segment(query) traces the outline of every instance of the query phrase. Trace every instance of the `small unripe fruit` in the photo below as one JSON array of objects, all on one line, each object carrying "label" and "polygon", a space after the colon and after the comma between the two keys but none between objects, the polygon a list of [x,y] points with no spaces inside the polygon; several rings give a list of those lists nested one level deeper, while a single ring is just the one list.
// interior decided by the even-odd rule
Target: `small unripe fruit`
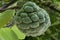
[{"label": "small unripe fruit", "polygon": [[[22,8],[18,11],[17,12],[15,16],[15,19],[18,19],[22,22],[17,21],[19,20],[15,20],[16,22],[17,27],[24,33],[28,36],[32,36],[33,37],[42,35],[48,28],[51,24],[49,15],[48,14],[46,11],[38,6],[33,2],[28,2],[24,4]],[[19,15],[21,16],[18,16]],[[19,18],[19,17],[20,17],[21,18]]]}]

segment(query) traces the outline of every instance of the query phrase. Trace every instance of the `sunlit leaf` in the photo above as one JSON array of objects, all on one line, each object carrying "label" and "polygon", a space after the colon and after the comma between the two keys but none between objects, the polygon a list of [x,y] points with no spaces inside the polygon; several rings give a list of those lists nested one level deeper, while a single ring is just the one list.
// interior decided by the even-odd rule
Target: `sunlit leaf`
[{"label": "sunlit leaf", "polygon": [[15,12],[15,10],[8,10],[0,14],[0,28],[4,26],[4,25],[8,23],[8,22],[14,14]]},{"label": "sunlit leaf", "polygon": [[13,30],[18,37],[20,39],[24,39],[26,35],[19,30],[16,25],[14,25],[11,30]]},{"label": "sunlit leaf", "polygon": [[9,28],[4,28],[0,29],[0,39],[5,40],[18,40],[18,38],[14,32]]}]

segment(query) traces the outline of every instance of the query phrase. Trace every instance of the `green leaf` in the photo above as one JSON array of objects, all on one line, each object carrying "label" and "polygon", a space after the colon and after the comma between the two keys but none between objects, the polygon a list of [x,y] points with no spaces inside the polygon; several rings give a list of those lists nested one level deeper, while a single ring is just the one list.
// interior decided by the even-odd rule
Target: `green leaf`
[{"label": "green leaf", "polygon": [[14,32],[9,28],[4,28],[0,29],[0,39],[3,40],[18,40],[18,38]]},{"label": "green leaf", "polygon": [[25,39],[25,37],[26,35],[19,30],[16,25],[14,25],[11,30],[13,30],[20,40],[21,39]]},{"label": "green leaf", "polygon": [[5,24],[9,23],[8,22],[14,14],[15,12],[15,10],[8,10],[0,14],[0,28],[2,28]]},{"label": "green leaf", "polygon": [[0,32],[0,40],[4,40],[4,39],[1,34]]}]

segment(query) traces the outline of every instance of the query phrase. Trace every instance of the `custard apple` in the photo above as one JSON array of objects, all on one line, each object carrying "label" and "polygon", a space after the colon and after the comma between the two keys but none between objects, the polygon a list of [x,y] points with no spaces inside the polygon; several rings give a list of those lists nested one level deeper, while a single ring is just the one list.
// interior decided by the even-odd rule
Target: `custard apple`
[{"label": "custard apple", "polygon": [[48,28],[51,24],[49,15],[48,14],[45,10],[41,8],[33,2],[26,2],[20,10],[19,8],[19,12],[18,10],[15,16],[14,15],[16,26],[17,24],[18,29],[19,29],[28,36],[30,36],[34,37],[42,35]]}]

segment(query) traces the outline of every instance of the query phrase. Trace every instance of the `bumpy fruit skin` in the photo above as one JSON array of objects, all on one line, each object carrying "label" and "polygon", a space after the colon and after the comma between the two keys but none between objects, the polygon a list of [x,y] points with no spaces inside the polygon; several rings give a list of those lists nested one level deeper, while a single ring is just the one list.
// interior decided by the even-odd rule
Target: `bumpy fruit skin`
[{"label": "bumpy fruit skin", "polygon": [[48,28],[51,24],[49,16],[47,12],[43,9],[38,6],[33,2],[28,2],[24,4],[22,8],[18,11],[17,12],[15,16],[15,21],[18,28],[24,33],[28,36],[32,36],[33,37],[42,35]]}]

